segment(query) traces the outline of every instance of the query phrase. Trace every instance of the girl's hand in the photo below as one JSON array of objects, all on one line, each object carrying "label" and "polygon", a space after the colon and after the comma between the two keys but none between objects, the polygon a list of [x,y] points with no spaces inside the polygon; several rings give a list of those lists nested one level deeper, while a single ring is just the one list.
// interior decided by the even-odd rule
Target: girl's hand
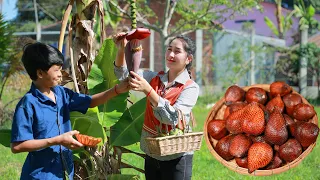
[{"label": "girl's hand", "polygon": [[74,135],[79,134],[79,131],[75,130],[71,131],[65,133],[58,136],[57,136],[59,144],[60,144],[70,149],[75,150],[73,149],[77,149],[84,146],[82,145],[84,144],[82,144],[73,138]]},{"label": "girl's hand", "polygon": [[122,32],[120,33],[119,33],[113,36],[113,40],[119,50],[124,50],[125,47],[128,41],[127,41],[125,37],[126,33]]},{"label": "girl's hand", "polygon": [[132,71],[130,71],[130,74],[134,77],[128,76],[129,80],[129,84],[132,90],[136,91],[140,91],[145,93],[146,94],[150,91],[152,87],[150,85],[144,78],[140,76],[136,73]]},{"label": "girl's hand", "polygon": [[129,79],[127,78],[122,81],[120,83],[116,88],[117,93],[121,94],[122,93],[128,92],[130,89],[129,83]]}]

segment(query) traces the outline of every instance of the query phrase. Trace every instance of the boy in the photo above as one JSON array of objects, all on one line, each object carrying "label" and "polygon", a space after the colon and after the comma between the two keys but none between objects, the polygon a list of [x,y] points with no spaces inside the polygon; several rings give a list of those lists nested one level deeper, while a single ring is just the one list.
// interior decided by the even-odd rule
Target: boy
[{"label": "boy", "polygon": [[12,127],[11,149],[13,153],[25,152],[29,152],[22,169],[21,179],[64,179],[67,174],[69,179],[73,179],[74,172],[72,156],[72,149],[76,149],[84,146],[74,139],[72,136],[80,132],[71,129],[70,116],[70,111],[78,111],[82,113],[86,113],[87,109],[102,104],[119,93],[123,93],[129,90],[128,82],[124,81],[113,88],[92,96],[76,93],[64,87],[58,85],[62,77],[60,70],[63,64],[64,57],[59,50],[51,46],[40,43],[36,43],[27,46],[24,52],[22,59],[23,64],[28,74],[32,80],[31,88],[19,102],[16,107]]}]

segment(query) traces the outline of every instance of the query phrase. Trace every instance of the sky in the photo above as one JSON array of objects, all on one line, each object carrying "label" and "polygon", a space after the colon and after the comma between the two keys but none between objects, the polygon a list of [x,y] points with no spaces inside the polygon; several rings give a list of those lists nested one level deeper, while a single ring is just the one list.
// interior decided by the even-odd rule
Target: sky
[{"label": "sky", "polygon": [[14,18],[17,14],[17,9],[16,11],[15,7],[17,0],[3,0],[2,9],[2,13],[4,17],[4,20],[10,20]]}]

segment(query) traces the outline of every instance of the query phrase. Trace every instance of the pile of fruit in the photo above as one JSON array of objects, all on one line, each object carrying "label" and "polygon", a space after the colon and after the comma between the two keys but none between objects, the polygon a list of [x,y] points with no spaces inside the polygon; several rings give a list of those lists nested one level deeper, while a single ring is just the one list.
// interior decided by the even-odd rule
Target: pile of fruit
[{"label": "pile of fruit", "polygon": [[283,82],[275,82],[270,85],[270,92],[258,86],[247,89],[247,91],[235,85],[228,88],[225,94],[223,108],[219,109],[220,115],[216,115],[206,121],[210,120],[207,124],[207,130],[211,145],[214,149],[216,153],[226,161],[234,161],[239,166],[248,169],[248,173],[252,173],[256,170],[269,170],[278,168],[287,165],[295,160],[311,145],[316,141],[319,131],[315,118],[317,118],[314,108],[302,97],[297,93],[292,91],[292,87]]}]

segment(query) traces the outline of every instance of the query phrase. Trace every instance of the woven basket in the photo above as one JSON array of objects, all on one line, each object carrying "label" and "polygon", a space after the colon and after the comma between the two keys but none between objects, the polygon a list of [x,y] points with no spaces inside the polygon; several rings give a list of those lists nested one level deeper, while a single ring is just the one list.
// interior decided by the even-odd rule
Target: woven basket
[{"label": "woven basket", "polygon": [[145,139],[146,141],[147,146],[151,155],[153,155],[164,156],[178,153],[187,152],[198,150],[200,149],[203,135],[203,132],[193,132],[191,133],[184,133],[186,134],[176,136],[176,135],[161,137],[149,137]]},{"label": "woven basket", "polygon": [[[213,107],[210,111],[204,125],[204,132],[205,140],[211,154],[221,163],[228,168],[236,172],[244,175],[261,176],[267,176],[284,172],[298,165],[313,149],[316,143],[311,144],[298,158],[291,162],[281,167],[275,169],[267,170],[257,170],[250,174],[247,168],[243,168],[237,165],[234,159],[227,161],[220,156],[214,149],[218,141],[214,139],[208,134],[207,129],[208,124],[210,120],[215,119],[223,119],[225,108],[226,110],[226,105],[224,104],[225,100],[224,97],[218,101]],[[250,86],[244,87],[242,88],[246,91],[252,87],[258,87],[270,92],[270,85],[268,84],[257,84]],[[318,125],[318,119],[317,114],[308,122],[311,122],[317,125]],[[307,100],[306,99],[302,97],[302,99],[303,103],[308,104],[309,104]],[[293,93],[298,93],[294,91]]]}]

